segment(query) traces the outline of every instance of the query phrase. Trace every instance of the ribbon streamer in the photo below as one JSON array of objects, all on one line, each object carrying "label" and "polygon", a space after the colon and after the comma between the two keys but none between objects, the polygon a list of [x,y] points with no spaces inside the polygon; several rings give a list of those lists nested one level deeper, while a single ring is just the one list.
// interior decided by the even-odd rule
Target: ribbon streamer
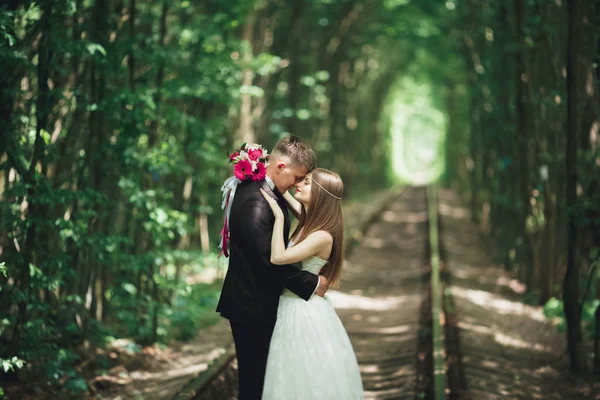
[{"label": "ribbon streamer", "polygon": [[238,185],[241,181],[233,175],[225,181],[221,189],[222,193],[222,203],[221,208],[225,210],[224,217],[224,225],[221,234],[222,239],[219,245],[221,252],[220,256],[224,254],[226,258],[230,255],[227,250],[227,244],[229,241],[229,222],[231,207],[236,190]]}]

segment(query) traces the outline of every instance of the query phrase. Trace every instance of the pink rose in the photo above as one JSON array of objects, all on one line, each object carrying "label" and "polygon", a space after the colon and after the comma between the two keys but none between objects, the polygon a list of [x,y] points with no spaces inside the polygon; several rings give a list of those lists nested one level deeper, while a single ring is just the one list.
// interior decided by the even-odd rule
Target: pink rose
[{"label": "pink rose", "polygon": [[251,177],[253,181],[261,181],[265,179],[266,175],[266,168],[264,164],[262,163],[258,163],[257,166],[256,170],[253,172]]},{"label": "pink rose", "polygon": [[237,151],[235,152],[230,155],[229,156],[229,160],[232,161],[239,155],[239,152]]},{"label": "pink rose", "polygon": [[235,165],[234,170],[235,177],[242,181],[246,179],[246,177],[252,174],[252,165],[249,161],[245,160],[241,160]]},{"label": "pink rose", "polygon": [[248,151],[248,156],[250,160],[255,161],[256,161],[261,158],[263,154],[262,150],[258,149],[252,149]]}]

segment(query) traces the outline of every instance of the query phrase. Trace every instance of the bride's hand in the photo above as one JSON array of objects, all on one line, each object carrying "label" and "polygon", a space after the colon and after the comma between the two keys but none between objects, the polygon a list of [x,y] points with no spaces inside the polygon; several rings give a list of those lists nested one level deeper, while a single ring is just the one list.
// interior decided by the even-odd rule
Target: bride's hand
[{"label": "bride's hand", "polygon": [[284,215],[282,210],[277,202],[271,197],[261,188],[260,190],[263,196],[266,200],[270,206],[276,219],[284,219]]},{"label": "bride's hand", "polygon": [[319,284],[315,292],[318,296],[323,297],[324,297],[329,287],[329,283],[328,279],[324,276],[323,275],[319,275]]}]

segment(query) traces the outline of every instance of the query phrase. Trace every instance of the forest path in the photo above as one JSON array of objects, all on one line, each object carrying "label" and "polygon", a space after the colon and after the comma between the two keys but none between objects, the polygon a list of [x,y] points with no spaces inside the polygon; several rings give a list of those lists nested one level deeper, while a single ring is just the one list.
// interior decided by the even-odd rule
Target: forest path
[{"label": "forest path", "polygon": [[410,188],[396,198],[370,227],[361,242],[347,259],[339,291],[330,291],[330,296],[338,314],[347,330],[356,353],[363,380],[366,399],[414,399],[417,376],[416,361],[420,328],[420,309],[426,293],[423,283],[423,266],[425,262],[425,250],[428,239],[426,192],[424,188]]},{"label": "forest path", "polygon": [[600,386],[595,391],[588,386],[577,389],[568,379],[565,335],[557,331],[544,316],[542,307],[530,306],[522,303],[522,284],[511,277],[500,265],[493,265],[490,246],[485,236],[470,220],[470,214],[453,191],[439,190],[439,210],[442,227],[442,242],[450,278],[448,288],[453,298],[459,333],[463,368],[470,397],[458,397],[477,399],[600,399]]},{"label": "forest path", "polygon": [[[522,286],[499,266],[492,263],[491,252],[485,236],[470,220],[468,211],[453,191],[440,190],[438,195],[443,260],[449,277],[446,283],[447,293],[451,295],[458,334],[458,347],[461,361],[459,371],[467,390],[449,398],[472,399],[600,399],[600,393],[594,393],[589,386],[577,388],[569,381],[564,357],[565,339],[545,318],[540,307],[529,306],[520,302]],[[329,292],[337,312],[348,332],[357,355],[367,399],[418,399],[423,377],[419,364],[422,358],[423,312],[428,305],[423,276],[427,262],[427,215],[426,192],[424,188],[410,188],[400,193],[391,193],[366,209],[364,204],[347,213],[348,218],[357,221],[360,214],[364,225],[373,220],[364,235],[353,233],[359,240],[347,258],[340,289]],[[152,370],[128,373],[132,382],[122,386],[110,396],[96,397],[115,399],[169,399],[203,370],[232,343],[227,321],[223,321],[199,333],[196,340],[169,350],[168,361],[161,363],[159,359]],[[232,390],[223,391],[223,385],[232,385],[231,381],[221,379],[221,388],[197,397],[218,400],[230,400]]]}]

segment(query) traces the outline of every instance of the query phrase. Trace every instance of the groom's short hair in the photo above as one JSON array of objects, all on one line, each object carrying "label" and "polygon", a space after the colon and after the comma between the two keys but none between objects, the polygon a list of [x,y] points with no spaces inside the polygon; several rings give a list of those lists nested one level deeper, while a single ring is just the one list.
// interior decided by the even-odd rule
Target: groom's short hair
[{"label": "groom's short hair", "polygon": [[316,156],[312,148],[302,139],[296,136],[291,136],[289,137],[285,137],[279,140],[275,145],[271,153],[277,153],[289,157],[294,165],[305,165],[309,172],[316,168]]}]

